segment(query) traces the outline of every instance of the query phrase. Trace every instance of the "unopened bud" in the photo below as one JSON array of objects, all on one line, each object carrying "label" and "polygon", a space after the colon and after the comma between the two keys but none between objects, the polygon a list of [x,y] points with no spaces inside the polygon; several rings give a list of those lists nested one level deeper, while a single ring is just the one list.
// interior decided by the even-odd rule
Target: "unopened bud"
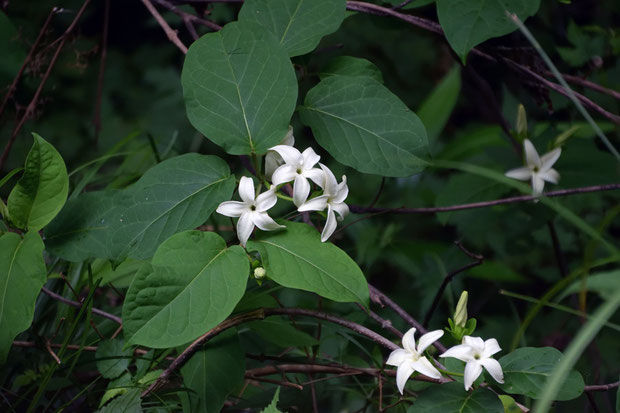
[{"label": "unopened bud", "polygon": [[259,280],[263,279],[266,275],[266,270],[262,267],[258,267],[254,269],[254,277]]},{"label": "unopened bud", "polygon": [[463,291],[461,295],[457,304],[456,310],[454,314],[454,322],[456,326],[465,328],[468,317],[467,309],[468,295],[468,291]]},{"label": "unopened bud", "polygon": [[526,112],[524,106],[521,104],[519,104],[516,125],[516,131],[518,136],[522,139],[526,139],[528,130]]}]

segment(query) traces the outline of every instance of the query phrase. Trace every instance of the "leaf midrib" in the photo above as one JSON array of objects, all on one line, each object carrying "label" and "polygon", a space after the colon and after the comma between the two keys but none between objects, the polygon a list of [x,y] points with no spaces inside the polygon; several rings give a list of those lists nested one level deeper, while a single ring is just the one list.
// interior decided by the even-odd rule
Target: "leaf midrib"
[{"label": "leaf midrib", "polygon": [[2,300],[1,302],[2,306],[0,308],[0,321],[4,319],[3,315],[6,301],[6,295],[11,277],[12,268],[15,261],[16,261],[16,257],[18,252],[23,245],[26,239],[21,238],[10,261],[9,267],[7,273],[7,277],[6,282],[2,296]]}]

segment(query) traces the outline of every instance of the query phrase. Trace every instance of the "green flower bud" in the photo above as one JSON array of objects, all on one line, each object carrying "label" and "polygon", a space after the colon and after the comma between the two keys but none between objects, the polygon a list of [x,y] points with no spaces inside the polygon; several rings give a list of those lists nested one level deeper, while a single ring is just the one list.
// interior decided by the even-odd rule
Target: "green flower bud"
[{"label": "green flower bud", "polygon": [[454,322],[456,326],[461,327],[465,327],[467,322],[468,315],[467,311],[468,293],[467,291],[463,291],[459,299],[454,316]]},{"label": "green flower bud", "polygon": [[266,275],[266,270],[262,267],[257,267],[256,269],[255,267],[253,274],[255,279],[259,280],[263,279]]}]

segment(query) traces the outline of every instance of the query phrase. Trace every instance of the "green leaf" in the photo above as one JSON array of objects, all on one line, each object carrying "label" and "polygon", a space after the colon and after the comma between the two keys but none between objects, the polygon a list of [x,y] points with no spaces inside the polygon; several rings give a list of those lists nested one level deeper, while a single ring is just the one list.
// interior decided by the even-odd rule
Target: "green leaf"
[{"label": "green leaf", "polygon": [[425,127],[428,135],[429,142],[433,143],[442,131],[450,116],[453,110],[460,92],[461,84],[460,69],[460,65],[455,65],[435,88],[422,104],[417,113]]},{"label": "green leaf", "polygon": [[529,280],[519,273],[516,272],[510,267],[502,261],[486,261],[485,259],[484,263],[468,270],[468,276],[474,278],[489,280],[499,282],[510,282],[521,283],[526,282]]},{"label": "green leaf", "polygon": [[462,383],[451,382],[440,385],[435,385],[423,391],[413,404],[407,411],[409,413],[478,413],[482,412],[489,413],[504,413],[504,409],[501,401],[495,393],[488,389],[483,388],[479,388],[471,392],[465,391]]},{"label": "green leaf", "polygon": [[267,276],[283,286],[314,292],[326,298],[340,302],[357,302],[367,306],[369,299],[369,292],[367,283],[364,275],[355,262],[343,251],[331,243],[321,243],[319,233],[313,228],[305,224],[300,223],[286,222],[286,230],[274,233],[260,232],[255,240],[248,241],[247,247],[248,251],[257,250],[261,255],[263,264],[267,271]]},{"label": "green leaf", "polygon": [[517,27],[507,16],[506,11],[517,15],[522,20],[535,14],[539,7],[540,0],[436,0],[439,21],[444,31],[446,38],[453,49],[465,64],[467,55],[473,47],[491,38],[501,36],[515,31]]},{"label": "green leaf", "polygon": [[281,413],[281,411],[277,409],[277,404],[279,400],[280,387],[278,387],[275,392],[273,398],[271,402],[262,412],[263,413]]},{"label": "green leaf", "polygon": [[79,262],[91,257],[108,258],[120,261],[127,256],[138,259],[150,258],[160,243],[175,233],[195,228],[204,223],[221,202],[230,199],[235,185],[235,179],[231,176],[227,163],[215,156],[191,153],[172,158],[158,164],[146,172],[133,186],[121,191],[102,191],[83,194],[70,201],[46,231],[46,241],[51,252],[67,260]]},{"label": "green leaf", "polygon": [[141,404],[141,388],[134,388],[115,398],[109,403],[95,413],[142,413]]},{"label": "green leaf", "polygon": [[29,327],[33,319],[35,302],[40,291],[46,280],[46,268],[42,253],[44,248],[42,240],[37,232],[28,232],[23,238],[15,233],[6,233],[0,237],[0,364],[4,363],[14,338]]},{"label": "green leaf", "polygon": [[[562,360],[563,356],[559,350],[549,347],[537,348],[526,347],[518,349],[499,359],[504,373],[504,383],[498,385],[502,390],[511,394],[522,394],[535,399],[540,398],[546,381],[550,376],[556,365]],[[556,400],[570,400],[579,396],[583,391],[585,384],[580,373],[573,369],[565,378],[561,389],[556,396]]]},{"label": "green leaf", "polygon": [[381,72],[378,67],[371,62],[365,59],[348,56],[340,56],[331,60],[323,69],[319,74],[321,79],[337,75],[360,77],[368,77],[380,83],[383,83],[383,77]]},{"label": "green leaf", "polygon": [[208,413],[220,411],[228,395],[243,385],[245,369],[245,354],[239,342],[237,331],[233,329],[229,329],[207,342],[203,349],[195,353],[181,369],[184,384],[190,391],[180,396],[184,407],[184,412],[204,412]]},{"label": "green leaf", "polygon": [[305,54],[315,49],[322,37],[337,30],[345,17],[346,0],[246,0],[239,13],[239,21],[244,22],[249,21],[256,22],[273,33],[281,45],[291,57]]},{"label": "green leaf", "polygon": [[125,336],[129,344],[139,344],[154,348],[167,348],[187,343],[224,320],[230,314],[245,292],[249,271],[249,261],[243,249],[237,245],[227,248],[224,240],[215,233],[195,231],[186,231],[173,236],[160,245],[150,264],[144,264],[137,273],[127,293],[122,313]]},{"label": "green leaf", "polygon": [[96,362],[97,368],[103,377],[109,379],[113,379],[118,377],[126,371],[130,363],[133,353],[133,349],[127,349],[123,350],[124,344],[123,339],[116,339],[112,340],[107,340],[100,342],[97,348],[96,355],[97,360]]},{"label": "green leaf", "polygon": [[260,336],[264,340],[272,343],[284,348],[293,347],[301,347],[318,345],[319,341],[307,333],[296,328],[291,325],[289,320],[285,320],[280,317],[269,317],[271,318],[244,324],[249,328]]},{"label": "green leaf", "polygon": [[109,382],[105,392],[102,397],[99,404],[99,408],[106,404],[109,400],[126,393],[133,387],[132,378],[130,373],[131,372],[127,371],[119,377]]},{"label": "green leaf", "polygon": [[329,76],[309,91],[300,112],[302,122],[311,127],[317,142],[337,160],[362,172],[387,176],[402,177],[421,171],[427,163],[421,158],[427,156],[428,144],[424,126],[418,117],[409,109],[399,99],[380,83],[366,77],[340,76]]},{"label": "green leaf", "polygon": [[499,397],[503,405],[504,409],[504,413],[521,413],[522,411],[519,407],[516,402],[512,397],[505,395],[499,395]]},{"label": "green leaf", "polygon": [[191,45],[185,59],[181,81],[183,86],[187,115],[192,125],[212,141],[223,147],[226,152],[237,155],[255,153],[264,153],[270,147],[278,144],[286,134],[297,99],[297,82],[295,72],[287,54],[273,34],[254,22],[230,22],[219,32],[207,34]]},{"label": "green leaf", "polygon": [[578,280],[572,284],[563,292],[559,298],[560,300],[571,294],[577,293],[583,290],[597,292],[604,299],[608,299],[613,295],[616,290],[620,289],[620,270],[614,270],[610,271],[589,275],[585,281],[585,285],[582,280]]},{"label": "green leaf", "polygon": [[54,147],[37,134],[33,134],[34,138],[34,143],[27,157],[25,165],[25,172],[11,192],[8,199],[7,204],[11,220],[17,227],[34,231],[38,231],[49,223],[61,209],[67,199],[68,191],[68,178],[66,169],[63,159]]}]

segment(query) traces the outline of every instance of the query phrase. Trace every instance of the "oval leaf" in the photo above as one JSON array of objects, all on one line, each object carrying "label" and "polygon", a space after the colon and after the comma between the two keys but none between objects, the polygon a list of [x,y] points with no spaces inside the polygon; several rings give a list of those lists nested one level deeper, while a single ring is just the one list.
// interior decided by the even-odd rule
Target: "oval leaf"
[{"label": "oval leaf", "polygon": [[363,273],[354,261],[343,251],[331,243],[322,243],[317,231],[308,225],[300,223],[286,222],[287,229],[274,233],[259,232],[256,240],[247,242],[247,251],[256,250],[260,252],[263,264],[267,271],[267,276],[283,286],[314,292],[326,298],[341,302],[358,302],[368,306],[369,294],[368,286]]},{"label": "oval leaf", "polygon": [[428,143],[424,126],[417,116],[412,112],[393,94],[381,84],[367,77],[337,76],[329,76],[309,91],[300,112],[302,122],[311,127],[317,141],[323,147],[339,162],[352,167],[361,172],[398,177],[407,176],[422,170],[426,163],[422,158],[427,155]]},{"label": "oval leaf", "polygon": [[508,17],[506,12],[514,13],[522,20],[535,14],[539,8],[540,0],[436,0],[438,18],[447,39],[453,49],[465,64],[468,52],[474,47],[486,40],[513,32],[518,28]]},{"label": "oval leaf", "polygon": [[11,221],[18,227],[34,231],[38,231],[49,223],[63,207],[68,195],[68,177],[64,161],[54,147],[37,134],[33,134],[34,142],[25,162],[24,174],[10,193],[7,204]]},{"label": "oval leaf", "polygon": [[[527,347],[518,349],[498,360],[504,372],[504,384],[498,385],[502,390],[511,394],[522,394],[535,399],[539,398],[547,380],[551,375],[555,366],[559,363],[564,355],[558,350],[551,347],[538,348]],[[555,399],[560,401],[573,399],[582,394],[585,384],[580,373],[574,370],[566,378]]]},{"label": "oval leaf", "polygon": [[327,66],[321,71],[320,75],[321,79],[337,75],[351,76],[368,77],[377,81],[383,84],[383,77],[380,69],[371,62],[365,59],[348,56],[340,56],[331,60]]},{"label": "oval leaf", "polygon": [[278,144],[287,133],[289,123],[297,100],[297,82],[295,72],[287,54],[272,33],[253,22],[232,22],[219,32],[207,34],[192,44],[186,56],[181,79],[183,87],[188,118],[194,127],[230,154],[264,153],[270,147]]},{"label": "oval leaf", "polygon": [[139,344],[155,348],[166,348],[183,344],[196,338],[228,317],[245,292],[249,271],[249,262],[243,249],[238,246],[227,248],[224,240],[215,233],[195,231],[187,231],[175,235],[160,245],[150,264],[145,264],[137,273],[128,291],[122,312],[123,316],[125,336],[129,344]]},{"label": "oval leaf", "polygon": [[489,413],[504,413],[503,404],[496,394],[489,389],[479,388],[470,393],[464,390],[463,383],[452,382],[441,385],[435,385],[423,391],[413,404],[407,411],[409,413],[478,413],[482,412]]},{"label": "oval leaf", "polygon": [[316,47],[323,36],[335,32],[342,22],[345,16],[346,0],[246,0],[239,14],[239,21],[253,21],[270,30],[276,37],[291,57],[308,53]]},{"label": "oval leaf", "polygon": [[45,246],[37,232],[29,232],[23,238],[14,233],[6,233],[0,237],[0,365],[4,362],[14,339],[17,335],[29,327],[33,319],[35,302],[40,291],[46,280],[46,268],[42,253]]}]

